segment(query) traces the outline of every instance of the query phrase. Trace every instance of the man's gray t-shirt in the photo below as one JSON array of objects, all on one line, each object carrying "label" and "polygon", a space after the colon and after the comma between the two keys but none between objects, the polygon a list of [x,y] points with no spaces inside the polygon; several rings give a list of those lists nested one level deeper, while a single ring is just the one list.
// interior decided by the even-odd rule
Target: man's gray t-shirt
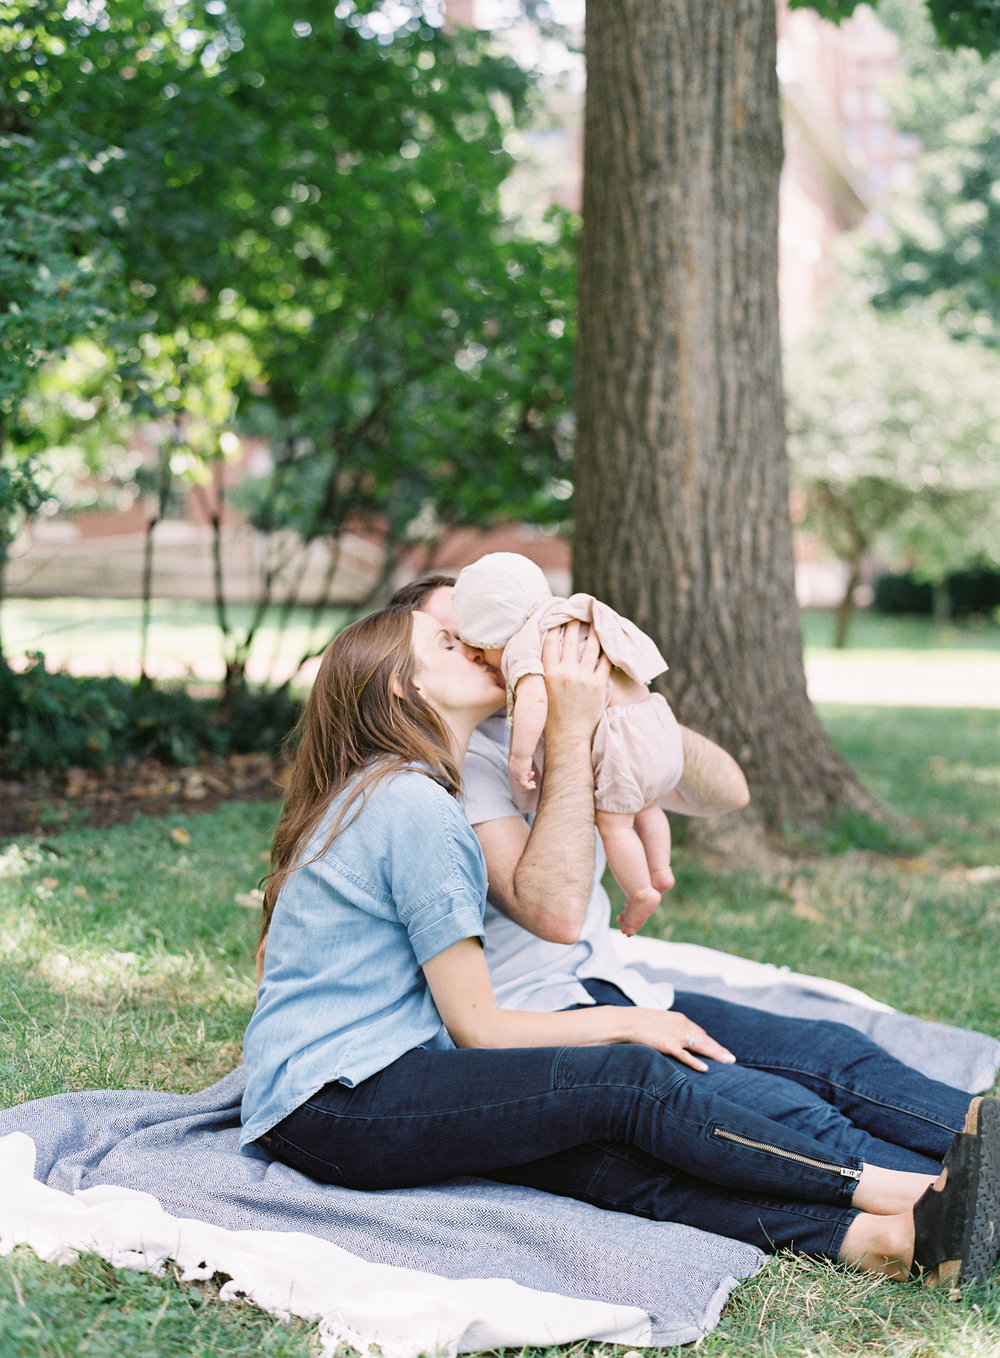
[{"label": "man's gray t-shirt", "polygon": [[[580,983],[584,979],[601,979],[617,985],[635,1004],[661,1009],[666,1007],[663,984],[655,991],[643,978],[619,960],[612,945],[610,929],[610,902],[601,882],[606,864],[602,843],[595,830],[595,870],[592,891],[580,939],[574,944],[550,943],[534,936],[488,902],[485,914],[485,954],[498,1002],[504,1007],[546,1013],[593,1001]],[[473,827],[498,819],[520,817],[530,823],[533,818],[519,813],[510,791],[507,768],[509,734],[506,718],[501,713],[482,723],[474,733],[462,768],[464,809]]]}]

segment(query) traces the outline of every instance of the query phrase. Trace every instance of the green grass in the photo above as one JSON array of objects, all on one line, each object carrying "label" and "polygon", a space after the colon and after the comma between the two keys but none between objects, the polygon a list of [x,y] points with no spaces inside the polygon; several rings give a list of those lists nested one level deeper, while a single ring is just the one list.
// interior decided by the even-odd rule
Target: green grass
[{"label": "green grass", "polygon": [[[137,673],[140,654],[141,604],[139,600],[64,598],[14,598],[4,601],[0,615],[4,652],[12,665],[29,652],[43,653],[49,670],[65,667],[80,673],[115,673],[125,676]],[[155,675],[192,671],[200,678],[220,679],[224,670],[221,640],[213,606],[191,601],[157,600],[153,604],[148,646],[148,672]],[[330,637],[346,616],[337,610],[326,611],[319,632],[313,629],[308,609],[294,609],[282,629],[272,615],[260,630],[251,655],[257,676],[283,679],[304,656]],[[234,635],[241,638],[252,619],[251,605],[231,605],[227,615]]]},{"label": "green grass", "polygon": [[152,819],[140,817],[125,827],[75,829],[50,839],[17,841],[0,855],[0,1081],[7,1104],[63,1090],[98,1086],[163,1087],[185,1092],[200,1089],[238,1063],[241,1034],[253,1006],[252,953],[260,915],[254,888],[264,870],[277,806],[269,803],[228,804],[209,814]]},{"label": "green grass", "polygon": [[172,1271],[162,1276],[114,1268],[98,1256],[86,1256],[63,1268],[42,1263],[30,1250],[20,1247],[0,1266],[0,1358],[122,1358],[229,1358],[233,1355],[262,1355],[266,1358],[299,1358],[317,1353],[311,1327],[302,1322],[283,1323],[253,1307],[218,1301],[218,1287],[211,1284],[180,1285]]},{"label": "green grass", "polygon": [[650,924],[661,936],[704,944],[745,956],[835,977],[898,1007],[1000,1035],[1000,821],[1000,711],[951,709],[822,708],[820,712],[834,739],[864,779],[908,824],[895,835],[862,819],[847,817],[811,842],[805,839],[803,855],[768,866],[721,870],[679,850],[674,868],[679,882]]},{"label": "green grass", "polygon": [[[980,617],[937,625],[931,618],[901,615],[881,615],[868,609],[856,612],[851,622],[846,651],[853,654],[893,653],[894,658],[903,658],[909,653],[923,660],[952,658],[957,655],[965,659],[980,652],[988,656],[1000,651],[1000,622]],[[831,651],[833,647],[834,621],[832,613],[826,610],[806,609],[800,613],[806,654]]]},{"label": "green grass", "polygon": [[[75,827],[55,836],[20,840],[0,857],[0,1073],[5,1103],[97,1085],[194,1091],[232,1068],[253,1000],[251,953],[258,919],[252,892],[263,868],[276,806],[256,803],[161,821],[142,818],[107,831]],[[843,979],[907,1010],[1000,1034],[1000,805],[1000,712],[830,707],[822,713],[835,739],[875,788],[912,822],[907,837],[887,841],[862,822],[846,822],[797,857],[735,869],[710,868],[681,842],[676,857],[678,884],[654,920],[659,933]],[[304,1324],[281,1325],[248,1306],[219,1303],[216,1288],[119,1271],[92,1257],[66,1268],[45,1265],[21,1249],[0,1263],[0,1358],[88,1355],[315,1355],[315,1334]],[[817,1358],[869,1354],[899,1358],[1000,1357],[1000,1286],[954,1304],[915,1285],[895,1285],[782,1255],[734,1294],[717,1329],[698,1349],[710,1358]],[[594,1345],[525,1352],[547,1358],[585,1358]]]},{"label": "green grass", "polygon": [[1000,863],[1000,709],[937,709],[825,706],[819,712],[843,752],[871,789],[884,801],[912,823],[923,863],[959,861],[971,867],[986,867]]},{"label": "green grass", "polygon": [[[0,611],[0,633],[6,654],[13,662],[31,650],[44,652],[50,669],[90,662],[89,672],[131,673],[139,659],[141,605],[138,600],[59,598],[42,599],[12,598],[5,600]],[[994,658],[1000,650],[1000,624],[982,619],[937,627],[930,619],[880,615],[862,610],[853,619],[847,652],[853,656],[888,651],[901,659],[910,653],[924,661],[975,657]],[[155,675],[168,666],[171,673],[184,665],[223,672],[219,636],[213,606],[196,602],[161,600],[154,602],[149,647],[149,670]],[[338,626],[344,616],[334,610],[326,612],[320,634],[312,630],[307,610],[295,609],[280,633],[272,617],[262,629],[252,655],[258,668],[281,675]],[[832,648],[833,618],[826,610],[806,610],[801,614],[806,654],[826,652]],[[238,635],[251,619],[250,605],[235,605],[229,610],[232,627]]]}]

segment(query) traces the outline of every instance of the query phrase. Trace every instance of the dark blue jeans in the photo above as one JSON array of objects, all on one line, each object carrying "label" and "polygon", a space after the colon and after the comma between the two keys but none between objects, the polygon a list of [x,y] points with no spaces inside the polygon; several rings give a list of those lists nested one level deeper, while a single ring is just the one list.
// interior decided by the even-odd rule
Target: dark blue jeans
[{"label": "dark blue jeans", "polygon": [[[920,1075],[852,1028],[828,1021],[792,1019],[690,992],[676,994],[674,1006],[738,1056],[735,1067],[711,1063],[708,1074],[718,1090],[737,1102],[767,1110],[780,1123],[808,1131],[832,1151],[858,1155],[865,1161],[889,1168],[936,1174],[955,1133],[963,1127],[970,1094]],[[492,1175],[651,1219],[681,1221],[768,1248],[790,1247],[802,1252],[835,1258],[853,1212],[845,1213],[779,1195],[723,1192],[689,1174],[681,1173],[633,1145],[606,1140]],[[629,1004],[622,992],[602,981],[585,981],[586,988],[599,1004]]]},{"label": "dark blue jeans", "polygon": [[[759,1245],[836,1258],[855,1210],[849,1205],[862,1162],[933,1172],[964,1119],[970,1096],[917,1075],[850,1028],[814,1021],[796,1021],[684,993],[675,1006],[736,1052],[737,1066],[714,1063],[702,1074],[648,1048],[634,1045],[505,1051],[413,1051],[355,1088],[330,1083],[272,1130],[270,1152],[317,1180],[366,1190],[418,1185],[458,1175],[482,1174],[659,1220],[679,1221]],[[616,1001],[591,982],[600,1003]]]},{"label": "dark blue jeans", "polygon": [[[733,1084],[753,1090],[752,1071],[786,1080],[818,1097],[821,1107],[814,1106],[815,1135],[832,1107],[854,1127],[851,1142],[867,1160],[882,1167],[936,1174],[956,1132],[962,1129],[970,1101],[969,1093],[929,1078],[896,1059],[859,1031],[837,1022],[788,1018],[702,994],[677,992],[673,1005],[734,1053],[738,1062],[727,1082],[731,1097],[737,1097]],[[620,991],[604,982],[585,982],[599,1003],[629,1003]],[[867,1133],[867,1141],[857,1141],[857,1133]]]},{"label": "dark blue jeans", "polygon": [[[640,1149],[645,1178],[679,1185],[683,1195],[702,1203],[693,1216],[671,1210],[669,1216],[716,1231],[731,1230],[739,1215],[746,1218],[739,1234],[769,1244],[758,1223],[768,1197],[792,1201],[795,1228],[782,1230],[776,1244],[790,1243],[835,1256],[854,1212],[850,1205],[862,1162],[758,1111],[732,1102],[712,1088],[712,1079],[643,1045],[619,1044],[603,1047],[436,1050],[417,1048],[353,1088],[329,1083],[271,1131],[270,1152],[315,1179],[358,1189],[383,1189],[425,1184],[454,1176],[486,1174],[611,1206],[602,1182],[592,1183],[594,1166],[604,1175],[617,1150],[591,1144],[609,1141]],[[630,1175],[635,1163],[624,1157]]]}]

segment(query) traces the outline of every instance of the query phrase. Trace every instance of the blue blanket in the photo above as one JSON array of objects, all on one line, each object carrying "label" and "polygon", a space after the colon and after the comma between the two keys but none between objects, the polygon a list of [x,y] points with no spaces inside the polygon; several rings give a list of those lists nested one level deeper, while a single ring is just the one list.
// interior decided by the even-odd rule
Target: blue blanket
[{"label": "blue blanket", "polygon": [[[230,1228],[305,1232],[333,1242],[365,1260],[431,1272],[451,1279],[504,1278],[542,1291],[642,1308],[651,1318],[650,1343],[664,1346],[691,1342],[715,1326],[731,1288],[758,1269],[763,1257],[749,1246],[675,1224],[650,1222],[525,1189],[469,1178],[423,1189],[366,1193],[319,1185],[257,1151],[240,1155],[236,1144],[243,1072],[239,1069],[194,1096],[135,1091],[96,1091],[58,1095],[0,1111],[0,1133],[25,1132],[37,1146],[36,1180],[67,1193],[97,1185],[118,1185],[151,1193],[169,1213]],[[685,988],[709,989],[786,1013],[833,1017],[867,1030],[910,1063],[973,1091],[989,1086],[1000,1068],[1000,1044],[995,1039],[847,1000],[804,978],[765,972],[737,994],[719,978],[651,967],[650,974]],[[652,953],[657,965],[668,955]]]}]

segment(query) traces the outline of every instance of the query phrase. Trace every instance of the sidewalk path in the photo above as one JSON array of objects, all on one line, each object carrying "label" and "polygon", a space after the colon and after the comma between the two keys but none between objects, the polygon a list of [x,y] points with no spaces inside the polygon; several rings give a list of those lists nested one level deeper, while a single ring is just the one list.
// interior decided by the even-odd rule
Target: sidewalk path
[{"label": "sidewalk path", "polygon": [[962,658],[935,659],[931,653],[927,658],[880,656],[864,657],[848,652],[841,656],[826,654],[807,658],[806,667],[809,696],[817,703],[893,706],[1000,708],[1000,654],[980,653]]}]

